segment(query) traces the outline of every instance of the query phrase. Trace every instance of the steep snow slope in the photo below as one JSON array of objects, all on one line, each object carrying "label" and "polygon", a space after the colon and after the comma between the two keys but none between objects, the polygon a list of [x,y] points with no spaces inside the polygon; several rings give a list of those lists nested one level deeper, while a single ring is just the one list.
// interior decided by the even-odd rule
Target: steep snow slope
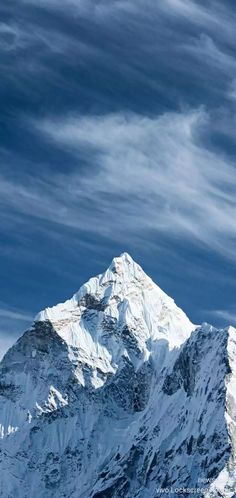
[{"label": "steep snow slope", "polygon": [[186,491],[180,492],[175,488],[203,488],[197,496],[233,498],[236,487],[235,436],[236,411],[235,400],[236,374],[236,329],[217,330],[207,324],[195,329],[184,313],[175,304],[143,271],[126,252],[113,261],[105,273],[89,280],[69,301],[38,313],[33,325],[6,354],[0,365],[0,496],[6,498],[51,498],[55,497],[74,498],[152,498],[162,496],[186,496]]}]

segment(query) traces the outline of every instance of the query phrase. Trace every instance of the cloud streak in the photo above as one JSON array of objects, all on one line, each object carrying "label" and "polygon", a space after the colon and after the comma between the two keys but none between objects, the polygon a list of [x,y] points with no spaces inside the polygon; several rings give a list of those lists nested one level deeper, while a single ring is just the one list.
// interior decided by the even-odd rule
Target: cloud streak
[{"label": "cloud streak", "polygon": [[[0,25],[0,50],[16,50],[19,60],[11,70],[16,78],[15,71],[20,72],[23,80],[35,74],[42,78],[42,85],[49,86],[54,81],[56,85],[64,86],[64,92],[69,82],[64,76],[63,66],[73,72],[75,63],[77,70],[73,73],[74,81],[70,77],[70,84],[76,94],[76,81],[81,84],[79,72],[88,64],[93,65],[93,74],[98,75],[97,82],[106,75],[108,91],[110,85],[115,86],[117,79],[127,88],[134,85],[134,79],[138,88],[144,87],[147,99],[148,92],[164,99],[173,106],[181,102],[181,93],[185,84],[200,89],[208,94],[206,102],[213,98],[215,93],[226,94],[231,83],[236,77],[236,70],[234,61],[235,31],[236,17],[232,9],[222,6],[222,2],[211,2],[205,6],[191,0],[164,0],[160,2],[149,0],[144,11],[142,0],[122,0],[113,2],[82,0],[69,0],[62,2],[55,0],[43,1],[26,0],[26,12],[24,18],[20,9],[18,22],[11,20]],[[175,80],[175,86],[171,85],[167,78],[170,73]],[[96,94],[98,87],[89,90]],[[132,106],[132,97],[126,104]],[[211,83],[211,93],[206,87]],[[86,21],[87,30],[83,29]],[[204,68],[204,78],[201,77]],[[103,95],[103,100],[109,97]]]},{"label": "cloud streak", "polygon": [[[110,198],[113,198],[113,220],[117,216],[112,225],[120,231],[126,220],[132,233],[134,228],[142,233],[149,229],[170,233],[186,238],[192,238],[201,243],[210,245],[226,255],[234,256],[234,247],[228,242],[236,236],[235,211],[236,207],[235,196],[236,186],[235,169],[227,158],[223,158],[204,147],[198,139],[201,129],[207,125],[207,114],[202,110],[192,113],[182,114],[168,113],[155,119],[133,115],[112,115],[100,117],[87,117],[71,119],[60,122],[43,122],[40,127],[41,131],[53,140],[79,151],[83,145],[97,152],[97,169],[95,175],[86,177],[81,181],[75,176],[69,184],[69,190],[73,199],[82,197],[84,191],[91,200],[91,206],[95,202],[102,215],[109,218]],[[227,238],[227,250],[224,246]]]},{"label": "cloud streak", "polygon": [[32,315],[25,312],[24,312],[13,310],[2,308],[0,308],[0,319],[3,318],[7,318],[11,320],[23,321],[24,322],[29,322],[33,320],[33,316]]},{"label": "cloud streak", "polygon": [[225,321],[229,324],[234,324],[232,325],[236,326],[236,314],[235,310],[220,309],[218,310],[209,311],[208,313],[218,319]]},{"label": "cloud streak", "polygon": [[15,183],[3,177],[0,185],[1,203],[8,209],[14,209],[23,215],[44,220],[73,229],[87,231],[107,237],[118,239],[121,235],[142,240],[150,232],[163,233],[208,247],[227,257],[235,259],[234,243],[236,235],[236,179],[234,166],[227,157],[223,157],[206,147],[201,140],[201,135],[209,124],[209,116],[202,108],[197,111],[185,113],[166,113],[156,118],[152,118],[130,113],[121,113],[98,116],[69,117],[65,119],[36,121],[34,124],[36,132],[54,145],[67,149],[76,157],[79,165],[81,152],[85,150],[90,159],[90,166],[83,174],[75,169],[69,174],[54,174],[46,178],[25,177],[25,183]]}]

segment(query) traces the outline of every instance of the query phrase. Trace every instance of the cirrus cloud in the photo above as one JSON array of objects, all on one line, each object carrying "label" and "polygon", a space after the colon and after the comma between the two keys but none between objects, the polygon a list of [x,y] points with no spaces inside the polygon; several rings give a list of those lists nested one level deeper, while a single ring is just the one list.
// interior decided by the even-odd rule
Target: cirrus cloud
[{"label": "cirrus cloud", "polygon": [[234,243],[236,235],[236,178],[234,166],[227,157],[208,149],[200,138],[208,125],[209,117],[203,108],[193,112],[179,113],[166,113],[156,118],[152,118],[131,113],[121,113],[98,116],[77,116],[60,119],[48,119],[34,122],[35,131],[50,144],[71,151],[79,165],[81,152],[85,149],[90,162],[87,170],[82,173],[75,168],[72,172],[64,174],[55,173],[49,178],[25,178],[25,183],[15,183],[3,178],[0,186],[1,202],[31,217],[40,218],[78,230],[84,230],[112,238],[118,238],[122,235],[142,241],[149,232],[166,233],[170,236],[181,238],[210,248],[225,256],[235,259]]}]

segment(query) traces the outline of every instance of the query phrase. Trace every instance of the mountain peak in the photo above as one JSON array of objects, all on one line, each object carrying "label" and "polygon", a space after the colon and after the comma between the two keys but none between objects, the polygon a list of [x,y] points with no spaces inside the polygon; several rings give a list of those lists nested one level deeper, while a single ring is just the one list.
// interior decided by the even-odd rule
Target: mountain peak
[{"label": "mountain peak", "polygon": [[128,252],[124,252],[119,255],[121,256],[114,257],[112,261],[117,262],[125,262],[134,263],[134,261],[130,254]]},{"label": "mountain peak", "polygon": [[119,255],[121,256],[115,257],[113,258],[110,266],[108,267],[112,270],[114,268],[121,267],[123,268],[132,265],[136,265],[135,261],[133,259],[127,252],[124,252]]},{"label": "mountain peak", "polygon": [[108,269],[104,274],[105,275],[109,275],[111,271],[115,276],[122,278],[126,280],[130,278],[136,277],[137,279],[145,276],[148,278],[147,276],[139,264],[135,262],[131,256],[126,252],[125,252],[120,255],[121,256],[115,257],[114,257]]},{"label": "mountain peak", "polygon": [[[125,350],[122,337],[124,330],[128,330],[131,335],[144,359],[151,354],[155,342],[163,338],[168,344],[170,349],[180,345],[187,338],[194,327],[182,310],[177,307],[173,299],[164,293],[132,258],[128,253],[124,252],[119,257],[115,257],[105,272],[89,279],[72,298],[65,302],[46,309],[37,315],[35,322],[49,320],[57,332],[69,346],[74,347],[85,348],[84,341],[86,336],[87,357],[93,348],[93,359],[99,355],[100,346],[107,351],[106,356],[112,359],[111,363],[118,364]],[[111,331],[107,335],[107,327]],[[117,340],[120,345],[117,349]]]}]

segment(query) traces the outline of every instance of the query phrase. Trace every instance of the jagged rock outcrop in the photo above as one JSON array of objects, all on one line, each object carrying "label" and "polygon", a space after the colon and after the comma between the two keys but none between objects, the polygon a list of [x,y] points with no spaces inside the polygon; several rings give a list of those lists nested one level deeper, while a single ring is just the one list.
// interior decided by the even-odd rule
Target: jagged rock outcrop
[{"label": "jagged rock outcrop", "polygon": [[0,364],[0,498],[147,498],[196,496],[234,498],[236,482],[236,331],[232,327],[219,331],[206,324],[196,328],[175,304],[143,271],[126,252],[114,261],[105,273],[89,280],[70,300],[39,313],[32,326],[7,353]]}]

